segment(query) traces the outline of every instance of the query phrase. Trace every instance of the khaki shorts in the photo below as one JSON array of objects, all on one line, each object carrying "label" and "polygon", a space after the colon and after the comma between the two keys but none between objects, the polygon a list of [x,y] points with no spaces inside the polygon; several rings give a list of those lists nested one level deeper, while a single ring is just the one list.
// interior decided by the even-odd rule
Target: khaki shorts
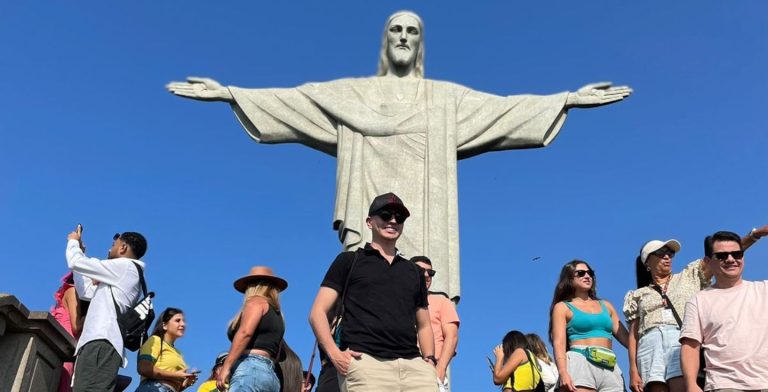
[{"label": "khaki shorts", "polygon": [[339,375],[339,387],[342,392],[374,392],[389,391],[438,392],[436,371],[434,367],[419,357],[412,359],[387,359],[377,358],[363,353],[360,359],[352,359],[346,376]]},{"label": "khaki shorts", "polygon": [[600,367],[589,362],[584,355],[579,352],[567,351],[567,369],[574,386],[593,389],[599,392],[624,392],[624,382],[623,377],[618,365],[612,370]]}]

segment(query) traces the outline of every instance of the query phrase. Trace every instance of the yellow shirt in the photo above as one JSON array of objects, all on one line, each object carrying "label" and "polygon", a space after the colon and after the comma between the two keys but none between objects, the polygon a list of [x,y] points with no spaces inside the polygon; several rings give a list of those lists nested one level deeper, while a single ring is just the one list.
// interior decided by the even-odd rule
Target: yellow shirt
[{"label": "yellow shirt", "polygon": [[[162,370],[171,371],[178,371],[187,369],[187,365],[184,361],[180,352],[175,349],[171,343],[163,342],[161,338],[153,335],[143,344],[139,352],[138,361],[144,360],[152,362],[155,367]],[[141,377],[142,381],[146,378]]]},{"label": "yellow shirt", "polygon": [[[508,379],[503,388],[504,389],[512,389],[515,391],[527,391],[534,390],[538,384],[541,378],[541,375],[537,365],[532,365],[530,359],[534,357],[532,353],[525,351],[528,355],[528,361],[518,366],[515,370],[512,377]],[[513,386],[512,379],[514,379],[514,384]]]},{"label": "yellow shirt", "polygon": [[218,392],[218,390],[216,386],[216,380],[209,380],[205,382],[198,388],[197,392]]}]

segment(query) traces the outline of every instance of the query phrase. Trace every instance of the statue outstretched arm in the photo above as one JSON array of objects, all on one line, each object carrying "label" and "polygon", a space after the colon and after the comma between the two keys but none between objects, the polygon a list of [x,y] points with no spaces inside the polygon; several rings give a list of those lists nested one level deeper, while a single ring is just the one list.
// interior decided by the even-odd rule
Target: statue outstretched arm
[{"label": "statue outstretched arm", "polygon": [[208,78],[192,77],[188,77],[186,82],[172,82],[166,85],[167,90],[175,95],[187,98],[204,101],[220,101],[233,103],[234,99],[229,89],[223,86],[215,80]]},{"label": "statue outstretched arm", "polygon": [[570,92],[565,105],[566,109],[574,107],[579,108],[590,108],[614,103],[622,100],[631,94],[633,90],[627,86],[619,86],[613,87],[611,82],[599,82],[585,85],[575,92]]}]

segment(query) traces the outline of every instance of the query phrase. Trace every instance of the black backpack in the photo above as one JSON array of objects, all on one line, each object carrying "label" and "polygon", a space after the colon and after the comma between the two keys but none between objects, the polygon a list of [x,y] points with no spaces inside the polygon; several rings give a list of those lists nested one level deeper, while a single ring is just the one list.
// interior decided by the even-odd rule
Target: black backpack
[{"label": "black backpack", "polygon": [[121,314],[119,307],[112,292],[113,302],[116,310],[117,320],[125,348],[131,351],[137,351],[142,345],[147,337],[147,333],[155,316],[153,308],[152,299],[155,295],[154,292],[147,292],[146,284],[144,279],[143,270],[136,262],[133,262],[137,269],[142,290],[144,297],[134,305],[129,307],[127,311]]}]

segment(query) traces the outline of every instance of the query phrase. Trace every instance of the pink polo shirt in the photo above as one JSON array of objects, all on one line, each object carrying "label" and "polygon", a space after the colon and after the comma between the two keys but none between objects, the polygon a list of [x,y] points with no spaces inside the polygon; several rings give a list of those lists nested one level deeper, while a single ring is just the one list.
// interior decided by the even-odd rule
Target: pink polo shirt
[{"label": "pink polo shirt", "polygon": [[708,288],[696,294],[686,305],[681,338],[689,338],[700,342],[705,350],[706,370],[706,379],[705,390],[733,388],[733,389],[750,390],[768,389],[768,281],[743,281],[739,285],[726,289]]},{"label": "pink polo shirt", "polygon": [[454,323],[458,326],[460,321],[454,304],[449,299],[442,295],[436,294],[430,294],[428,297],[428,304],[430,315],[430,319],[434,337],[435,345],[435,356],[439,358],[442,352],[444,339],[442,328],[442,324]]}]

